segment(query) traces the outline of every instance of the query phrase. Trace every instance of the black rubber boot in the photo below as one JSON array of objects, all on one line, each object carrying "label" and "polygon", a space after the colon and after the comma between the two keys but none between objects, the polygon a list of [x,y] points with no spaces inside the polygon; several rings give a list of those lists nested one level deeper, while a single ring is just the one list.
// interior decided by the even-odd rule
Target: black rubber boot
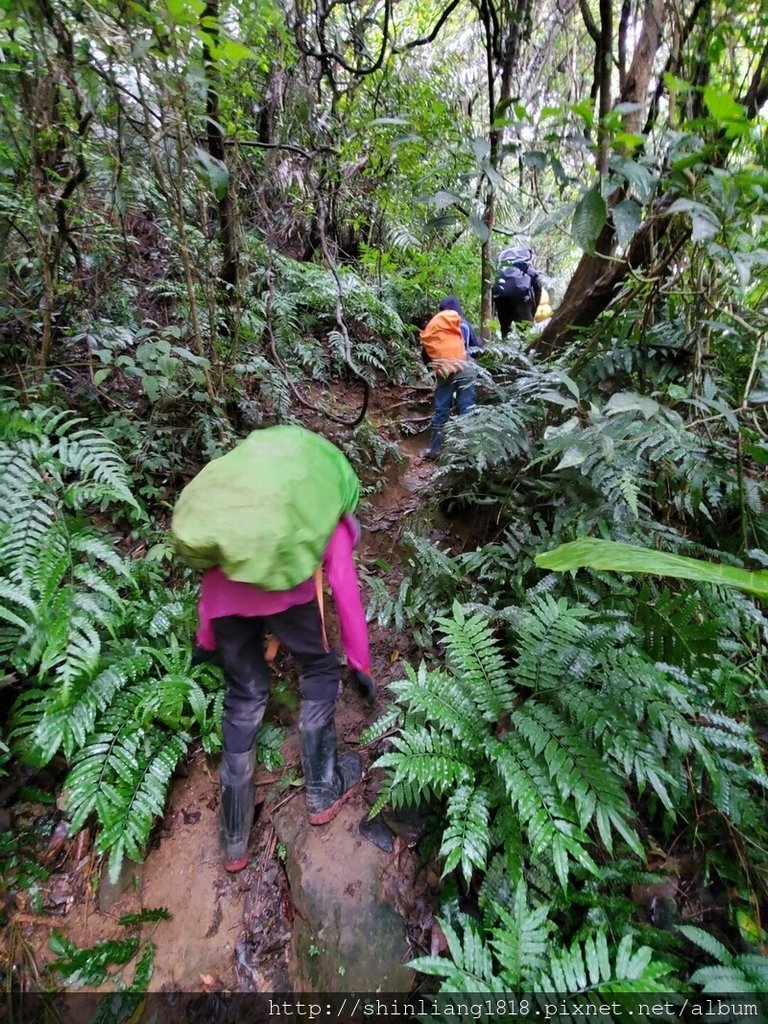
[{"label": "black rubber boot", "polygon": [[225,870],[236,873],[248,865],[248,839],[254,816],[255,796],[254,770],[255,764],[255,752],[253,748],[243,753],[223,752],[220,771],[221,787],[221,805],[219,829],[220,844],[222,849]]},{"label": "black rubber boot", "polygon": [[325,824],[334,818],[346,800],[353,795],[362,776],[362,759],[358,753],[350,752],[338,755],[335,725],[333,715],[334,701],[304,701],[301,708],[300,723],[302,757],[309,824],[314,825]]}]

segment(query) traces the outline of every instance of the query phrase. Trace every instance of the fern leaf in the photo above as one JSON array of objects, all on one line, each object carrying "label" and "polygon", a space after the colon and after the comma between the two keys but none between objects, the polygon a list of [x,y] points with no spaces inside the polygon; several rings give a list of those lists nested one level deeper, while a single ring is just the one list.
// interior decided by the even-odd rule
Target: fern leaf
[{"label": "fern leaf", "polygon": [[407,679],[390,684],[390,688],[397,696],[400,701],[406,703],[410,712],[423,716],[424,721],[437,723],[441,729],[450,731],[457,740],[475,748],[488,728],[477,718],[477,709],[471,698],[465,691],[459,680],[441,672],[428,672],[423,662],[415,674],[410,666],[406,666]]},{"label": "fern leaf", "polygon": [[549,774],[565,802],[572,799],[582,830],[595,818],[603,840],[610,852],[612,845],[609,824],[617,828],[638,854],[642,856],[643,850],[639,840],[626,821],[633,814],[630,805],[617,777],[571,727],[550,708],[531,700],[519,709],[514,720],[515,728],[528,742],[535,754],[544,756]]},{"label": "fern leaf", "polygon": [[449,735],[442,735],[427,728],[420,727],[409,730],[407,734],[394,737],[392,741],[397,750],[381,755],[373,766],[390,768],[386,783],[370,815],[374,816],[391,798],[396,787],[406,784],[412,803],[419,796],[427,796],[432,792],[441,795],[454,787],[471,780],[472,772],[461,756],[461,749]]},{"label": "fern leaf", "polygon": [[515,700],[515,693],[509,682],[505,662],[498,650],[498,643],[491,631],[486,618],[477,614],[466,617],[457,602],[454,606],[452,619],[438,618],[438,624],[444,632],[448,664],[470,695],[482,717],[488,722],[497,722],[504,712],[512,710]]},{"label": "fern leaf", "polygon": [[725,946],[710,933],[696,926],[681,925],[677,930],[682,934],[716,959],[721,964],[730,965],[734,962],[734,957]]},{"label": "fern leaf", "polygon": [[464,877],[469,885],[474,869],[484,869],[487,863],[489,843],[488,814],[488,794],[486,789],[463,785],[457,788],[448,801],[447,810],[448,823],[443,833],[440,852],[445,859],[443,875],[448,874],[460,863]]}]

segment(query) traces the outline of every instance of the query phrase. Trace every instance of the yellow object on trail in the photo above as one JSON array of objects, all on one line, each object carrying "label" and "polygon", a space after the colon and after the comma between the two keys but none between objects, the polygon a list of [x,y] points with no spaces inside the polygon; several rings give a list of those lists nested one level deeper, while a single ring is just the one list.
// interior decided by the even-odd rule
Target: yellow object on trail
[{"label": "yellow object on trail", "polygon": [[550,297],[546,289],[542,289],[540,301],[534,317],[536,324],[551,317],[553,312],[551,305]]}]

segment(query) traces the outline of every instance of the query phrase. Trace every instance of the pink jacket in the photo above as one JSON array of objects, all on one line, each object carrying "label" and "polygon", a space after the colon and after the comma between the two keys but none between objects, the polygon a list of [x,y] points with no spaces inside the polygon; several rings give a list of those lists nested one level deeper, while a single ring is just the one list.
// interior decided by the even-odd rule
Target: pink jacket
[{"label": "pink jacket", "polygon": [[[353,517],[346,515],[338,523],[324,552],[323,565],[334,599],[338,616],[342,644],[351,668],[370,672],[370,659],[367,628],[353,556],[353,551],[359,537],[359,529]],[[312,577],[288,591],[265,591],[251,584],[232,581],[218,568],[211,568],[203,574],[198,608],[199,620],[197,643],[206,650],[215,650],[216,644],[211,623],[214,619],[229,616],[256,617],[274,615],[291,607],[309,602],[315,597],[315,583]]]}]

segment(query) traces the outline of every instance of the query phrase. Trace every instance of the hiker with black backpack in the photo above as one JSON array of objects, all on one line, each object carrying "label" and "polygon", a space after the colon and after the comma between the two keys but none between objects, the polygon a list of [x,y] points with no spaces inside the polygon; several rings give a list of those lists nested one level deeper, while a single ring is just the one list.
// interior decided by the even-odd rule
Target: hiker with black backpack
[{"label": "hiker with black backpack", "polygon": [[526,247],[504,249],[497,258],[497,274],[492,290],[492,298],[500,326],[502,339],[507,335],[513,322],[533,321],[541,299],[542,287],[538,273],[534,266],[534,255],[531,249]]},{"label": "hiker with black backpack", "polygon": [[334,717],[340,682],[340,660],[325,638],[321,576],[324,570],[335,601],[342,642],[355,686],[372,706],[376,693],[371,676],[367,626],[352,554],[360,534],[352,513],[359,496],[359,481],[343,453],[326,439],[297,426],[277,426],[255,431],[233,451],[209,463],[185,488],[174,509],[172,532],[177,552],[189,565],[205,569],[200,589],[197,644],[222,669],[226,686],[223,714],[223,746],[220,772],[221,803],[219,832],[225,871],[238,872],[248,865],[248,837],[255,815],[255,740],[267,706],[270,676],[264,638],[271,633],[294,656],[300,667],[299,729],[308,818],[311,825],[327,824],[356,789],[362,775],[362,759],[356,751],[338,754]]},{"label": "hiker with black backpack", "polygon": [[420,333],[424,361],[435,373],[437,377],[431,426],[432,436],[430,448],[425,454],[426,459],[437,460],[441,451],[444,430],[455,400],[459,416],[471,411],[475,404],[475,370],[472,362],[483,348],[483,343],[469,322],[465,319],[461,305],[455,295],[449,295],[439,303],[438,312]]}]

